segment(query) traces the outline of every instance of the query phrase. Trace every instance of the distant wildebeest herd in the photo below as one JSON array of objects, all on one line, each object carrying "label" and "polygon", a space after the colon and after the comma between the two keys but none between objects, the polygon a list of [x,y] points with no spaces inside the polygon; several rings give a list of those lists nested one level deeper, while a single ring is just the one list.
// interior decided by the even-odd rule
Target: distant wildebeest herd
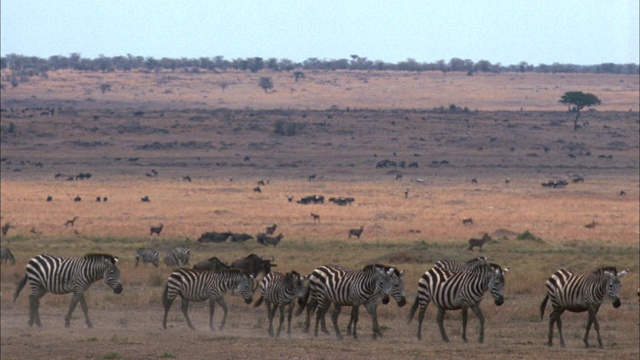
[{"label": "distant wildebeest herd", "polygon": [[[224,329],[228,311],[223,295],[230,291],[238,292],[247,305],[253,302],[253,294],[259,286],[260,294],[254,305],[266,304],[269,323],[268,334],[274,336],[273,319],[278,308],[280,315],[276,336],[281,334],[287,306],[287,335],[291,334],[291,321],[295,303],[299,304],[296,316],[307,310],[303,331],[308,334],[311,324],[311,318],[315,314],[314,336],[318,336],[319,329],[328,334],[324,317],[333,304],[331,316],[336,338],[343,338],[337,321],[343,305],[351,308],[347,334],[357,338],[357,325],[360,306],[364,306],[372,321],[372,334],[374,339],[383,334],[377,315],[378,303],[388,304],[392,298],[400,308],[406,304],[404,276],[405,272],[394,267],[375,263],[357,269],[334,265],[319,265],[306,276],[294,271],[283,273],[270,271],[276,265],[273,258],[265,259],[254,254],[236,259],[228,265],[215,257],[199,262],[191,268],[183,267],[189,264],[190,251],[186,248],[177,248],[169,251],[164,262],[175,269],[168,278],[161,296],[164,312],[162,327],[167,330],[168,314],[175,299],[182,298],[182,311],[188,327],[195,330],[188,313],[189,302],[209,301],[209,329],[214,332],[213,316],[216,303],[224,310],[219,331]],[[469,308],[479,318],[479,342],[483,344],[485,318],[479,304],[487,291],[497,306],[504,305],[505,299],[506,275],[509,269],[488,261],[486,257],[477,257],[465,262],[440,259],[418,279],[417,294],[407,317],[409,324],[418,311],[417,338],[421,339],[425,310],[430,302],[438,308],[437,322],[443,342],[450,342],[443,325],[446,311],[462,310],[462,341],[467,342],[466,326]],[[27,283],[31,289],[28,325],[42,326],[39,313],[40,298],[48,292],[55,294],[74,293],[65,320],[65,327],[69,327],[72,313],[79,302],[88,328],[92,327],[84,294],[93,283],[102,279],[117,295],[123,292],[117,257],[107,254],[88,254],[81,257],[67,258],[40,254],[28,261],[27,270],[18,283],[14,296],[14,303]],[[591,326],[595,327],[599,348],[604,347],[596,314],[607,295],[616,309],[620,306],[621,279],[629,270],[618,272],[615,267],[603,267],[589,273],[581,273],[563,268],[554,272],[546,282],[546,293],[540,306],[541,318],[550,299],[552,307],[547,345],[553,346],[553,330],[556,323],[561,346],[565,346],[560,317],[564,311],[589,313],[584,340],[584,347],[590,347],[588,339]],[[138,249],[135,262],[158,264],[160,255],[156,250]],[[6,247],[2,247],[2,259],[13,257]]]}]

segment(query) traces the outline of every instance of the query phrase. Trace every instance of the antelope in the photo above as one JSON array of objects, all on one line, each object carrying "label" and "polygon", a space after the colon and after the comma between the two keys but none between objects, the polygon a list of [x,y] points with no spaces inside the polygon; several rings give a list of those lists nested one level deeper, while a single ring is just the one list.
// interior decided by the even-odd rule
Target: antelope
[{"label": "antelope", "polygon": [[314,221],[315,224],[316,220],[318,223],[320,220],[320,215],[312,213],[310,214]]},{"label": "antelope", "polygon": [[585,228],[592,229],[594,229],[596,227],[597,223],[594,221],[593,221],[590,223],[585,225]]},{"label": "antelope", "polygon": [[69,220],[68,219],[64,225],[66,227],[70,226],[69,225],[73,227],[75,223],[75,221],[80,217],[76,216],[73,219]]},{"label": "antelope", "polygon": [[269,235],[273,235],[275,231],[277,228],[277,224],[274,224],[270,227],[266,227],[266,234]]},{"label": "antelope", "polygon": [[158,235],[158,237],[163,229],[163,223],[160,223],[159,226],[155,227],[150,227],[150,235],[151,237],[154,233]]},{"label": "antelope", "polygon": [[350,229],[348,232],[348,237],[350,240],[351,236],[355,236],[359,239],[363,231],[364,227],[365,226],[360,226],[360,228],[358,229]]},{"label": "antelope", "polygon": [[468,240],[469,245],[468,250],[473,250],[474,247],[479,247],[479,252],[481,252],[482,246],[487,242],[491,241],[492,239],[486,232],[481,239],[473,238]]}]

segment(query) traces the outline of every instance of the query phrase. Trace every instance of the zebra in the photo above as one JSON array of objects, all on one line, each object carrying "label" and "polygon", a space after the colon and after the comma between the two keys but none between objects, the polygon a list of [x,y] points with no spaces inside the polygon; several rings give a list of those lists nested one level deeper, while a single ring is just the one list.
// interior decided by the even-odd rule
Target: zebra
[{"label": "zebra", "polygon": [[614,308],[618,308],[621,304],[619,296],[621,287],[620,279],[626,275],[629,270],[618,272],[615,267],[602,267],[591,273],[581,273],[562,268],[552,274],[546,283],[547,293],[540,307],[541,318],[542,320],[547,303],[550,298],[553,310],[550,316],[548,339],[547,344],[550,348],[553,344],[553,326],[556,321],[560,340],[561,347],[566,347],[562,333],[562,326],[561,315],[566,310],[573,312],[581,312],[588,311],[589,315],[585,334],[583,339],[585,347],[589,347],[588,338],[592,323],[596,331],[599,349],[603,347],[596,315],[606,295],[610,297]]},{"label": "zebra", "polygon": [[67,258],[42,254],[33,258],[28,262],[25,274],[19,282],[13,299],[14,303],[28,281],[32,290],[30,298],[29,327],[35,323],[38,327],[42,326],[40,321],[39,310],[40,299],[48,292],[55,294],[64,294],[73,293],[73,295],[68,312],[65,318],[65,327],[69,327],[72,314],[79,301],[88,327],[93,328],[88,315],[88,307],[84,294],[92,283],[104,279],[105,283],[117,294],[122,293],[123,289],[120,279],[120,271],[117,265],[119,259],[111,255],[90,253],[82,257],[73,257]]},{"label": "zebra", "polygon": [[488,258],[480,256],[469,260],[466,262],[460,262],[452,260],[444,259],[439,260],[434,264],[434,268],[446,269],[450,270],[454,272],[458,272],[468,270],[472,270],[478,266],[486,265]]},{"label": "zebra", "polygon": [[226,320],[228,309],[223,297],[226,292],[230,290],[236,290],[241,294],[247,304],[252,303],[253,276],[242,270],[236,269],[223,270],[216,272],[181,268],[173,272],[169,277],[162,296],[162,301],[165,310],[163,321],[163,328],[167,329],[167,316],[173,302],[179,295],[182,299],[182,311],[186,320],[189,329],[196,330],[192,324],[188,314],[189,301],[201,302],[209,299],[209,328],[214,332],[213,320],[214,308],[216,303],[222,307],[224,314],[219,330],[223,330]]},{"label": "zebra", "polygon": [[[355,331],[355,324],[357,324],[357,308],[364,304],[372,319],[372,329],[374,338],[382,334],[377,319],[377,300],[381,297],[386,305],[390,300],[390,294],[392,293],[399,306],[403,306],[406,302],[404,295],[404,286],[400,277],[405,274],[392,267],[376,264],[371,264],[366,266],[361,270],[350,269],[333,265],[322,266],[315,269],[309,276],[310,281],[305,293],[303,304],[308,304],[306,321],[304,331],[309,332],[311,314],[316,310],[316,322],[314,334],[318,336],[318,325],[322,321],[322,332],[328,333],[324,321],[324,317],[330,305],[334,303],[334,309],[331,316],[337,338],[343,339],[338,327],[337,322],[342,306],[352,306],[352,317],[354,317],[354,337],[358,337]],[[400,280],[396,284],[392,284],[392,277],[396,277]],[[299,308],[297,315],[303,311]],[[393,287],[398,288],[392,292]]]},{"label": "zebra", "polygon": [[491,264],[478,266],[471,270],[456,272],[447,269],[433,268],[424,273],[418,283],[418,293],[410,311],[408,322],[410,322],[419,306],[417,338],[422,339],[422,325],[427,305],[432,301],[438,308],[437,321],[443,341],[450,342],[444,330],[443,322],[446,310],[462,310],[462,338],[465,343],[467,342],[466,332],[468,307],[479,317],[480,327],[479,343],[484,343],[484,317],[479,306],[484,293],[489,290],[497,306],[501,306],[504,302],[505,273],[510,270],[506,268],[501,268],[498,264]]},{"label": "zebra", "polygon": [[177,267],[189,265],[189,262],[191,254],[190,249],[185,247],[178,247],[169,251],[164,258],[164,262],[167,266],[172,267]]},{"label": "zebra", "polygon": [[7,247],[2,246],[1,248],[0,246],[0,263],[4,265],[8,262],[12,263],[10,264],[14,266],[16,261],[15,258],[11,252]]},{"label": "zebra", "polygon": [[148,263],[152,263],[155,267],[159,266],[160,257],[159,252],[153,249],[145,248],[140,248],[136,250],[135,260],[136,258],[135,266],[138,266],[139,261],[143,261],[142,262],[145,267]]},{"label": "zebra", "polygon": [[284,320],[284,314],[285,306],[289,306],[287,319],[288,323],[287,328],[287,335],[290,335],[291,325],[291,321],[295,298],[304,298],[305,290],[305,282],[306,278],[294,271],[283,274],[276,272],[271,272],[263,278],[260,285],[262,295],[253,306],[257,307],[261,305],[264,300],[267,308],[269,323],[269,327],[268,331],[270,336],[274,337],[273,324],[273,318],[275,317],[276,309],[280,309],[280,320],[276,336],[279,337]]}]

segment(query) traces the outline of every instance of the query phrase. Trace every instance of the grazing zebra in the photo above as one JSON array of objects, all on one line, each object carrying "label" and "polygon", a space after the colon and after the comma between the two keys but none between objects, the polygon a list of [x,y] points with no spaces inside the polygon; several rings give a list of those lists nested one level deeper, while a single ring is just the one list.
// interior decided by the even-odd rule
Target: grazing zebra
[{"label": "grazing zebra", "polygon": [[498,264],[489,264],[476,267],[472,270],[458,272],[434,267],[423,274],[418,284],[418,293],[409,313],[408,321],[410,322],[419,306],[417,338],[422,339],[422,326],[425,312],[429,302],[433,302],[438,308],[437,321],[443,341],[449,342],[443,324],[446,310],[462,310],[462,339],[466,344],[467,340],[466,333],[468,307],[479,317],[480,327],[479,343],[484,343],[484,317],[480,308],[480,302],[487,289],[491,293],[497,306],[501,306],[504,301],[503,295],[505,284],[504,274],[508,272],[508,268],[502,269]]},{"label": "grazing zebra", "polygon": [[552,347],[554,321],[557,325],[561,347],[566,347],[562,333],[562,326],[561,315],[566,310],[573,312],[581,312],[588,311],[589,315],[585,334],[583,339],[585,347],[589,347],[588,338],[592,323],[596,331],[599,348],[603,347],[599,329],[599,324],[596,316],[606,294],[610,297],[614,308],[618,308],[621,304],[619,296],[621,285],[620,279],[627,274],[628,269],[618,273],[615,267],[603,267],[591,273],[580,273],[562,268],[553,273],[546,283],[547,293],[540,307],[541,320],[547,303],[550,298],[553,310],[550,316],[548,339],[548,346]]},{"label": "grazing zebra", "polygon": [[32,290],[30,297],[29,326],[36,325],[41,328],[39,312],[40,299],[48,292],[55,294],[63,294],[74,293],[65,320],[65,327],[69,327],[72,314],[79,301],[85,317],[86,324],[90,329],[92,325],[88,315],[88,307],[84,294],[92,283],[104,279],[106,283],[116,294],[120,294],[123,290],[120,278],[120,271],[117,266],[118,258],[108,254],[88,254],[82,257],[65,258],[51,255],[39,255],[33,258],[28,262],[25,274],[19,282],[14,297],[14,303],[28,281]]},{"label": "grazing zebra", "polygon": [[364,226],[360,226],[360,228],[358,229],[350,229],[348,232],[348,238],[350,239],[352,235],[353,236],[357,237],[359,240],[364,228]]},{"label": "grazing zebra", "polygon": [[163,229],[163,223],[161,223],[157,226],[154,226],[150,227],[150,235],[151,237],[154,233],[157,234],[158,237]]},{"label": "grazing zebra", "polygon": [[0,263],[5,264],[10,261],[11,265],[15,265],[16,260],[15,259],[15,258],[11,252],[7,247],[2,246],[1,248],[0,246]]},{"label": "grazing zebra", "polygon": [[[374,338],[382,334],[377,319],[377,299],[382,297],[384,305],[388,303],[392,295],[400,307],[407,303],[404,294],[404,285],[400,277],[405,274],[392,267],[376,264],[369,264],[361,270],[344,268],[339,266],[329,265],[316,268],[310,275],[309,285],[306,291],[303,304],[308,304],[304,331],[309,332],[311,314],[316,310],[316,322],[314,334],[318,336],[318,325],[322,321],[322,332],[328,333],[325,324],[324,317],[330,305],[335,305],[331,317],[337,338],[342,338],[337,322],[342,306],[352,306],[352,313],[354,328],[353,336],[357,337],[355,326],[357,322],[357,308],[363,304],[372,318],[372,329]],[[302,313],[302,306],[297,313]],[[391,280],[397,278],[395,282]]]},{"label": "grazing zebra", "polygon": [[145,248],[140,248],[136,250],[135,260],[136,258],[135,266],[138,266],[139,261],[142,261],[144,267],[148,263],[152,263],[155,267],[159,266],[160,257],[159,252],[153,249]]},{"label": "grazing zebra", "polygon": [[486,265],[487,263],[487,258],[481,256],[469,260],[466,262],[460,262],[452,260],[444,259],[439,260],[434,264],[434,268],[446,269],[450,270],[454,272],[459,272],[467,270],[472,270],[479,266]]},{"label": "grazing zebra", "polygon": [[165,264],[170,267],[176,267],[185,266],[189,264],[191,253],[189,248],[183,247],[179,247],[173,249],[168,252],[164,259]]},{"label": "grazing zebra", "polygon": [[241,294],[247,304],[252,302],[252,294],[253,276],[241,270],[236,269],[222,270],[217,272],[209,271],[204,271],[182,268],[175,271],[169,276],[168,281],[163,293],[162,300],[165,309],[163,321],[163,328],[167,329],[167,316],[173,302],[179,295],[182,299],[182,311],[186,320],[189,329],[196,330],[192,324],[188,314],[189,301],[201,302],[209,299],[209,328],[214,332],[213,317],[215,304],[218,303],[222,308],[224,312],[223,318],[219,330],[222,331],[226,321],[228,309],[223,297],[226,292],[230,290],[236,290]]},{"label": "grazing zebra", "polygon": [[305,280],[299,273],[292,271],[284,275],[277,272],[271,272],[262,279],[260,286],[262,295],[253,306],[258,307],[264,301],[268,310],[269,327],[268,331],[270,336],[274,336],[273,327],[273,318],[275,317],[276,309],[280,309],[280,320],[276,336],[279,337],[284,320],[284,311],[286,306],[289,305],[287,319],[288,323],[287,330],[287,335],[290,335],[292,314],[296,298],[303,298],[305,293],[305,288],[304,284]]},{"label": "grazing zebra", "polygon": [[473,250],[474,246],[479,248],[479,252],[481,252],[482,246],[486,243],[492,240],[492,238],[487,234],[489,233],[485,233],[482,238],[478,239],[477,238],[473,238],[468,240],[469,246],[467,250]]}]

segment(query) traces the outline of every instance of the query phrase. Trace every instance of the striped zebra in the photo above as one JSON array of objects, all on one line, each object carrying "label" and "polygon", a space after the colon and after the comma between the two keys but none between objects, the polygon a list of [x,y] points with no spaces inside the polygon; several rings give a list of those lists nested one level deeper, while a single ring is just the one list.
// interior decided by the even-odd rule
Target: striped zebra
[{"label": "striped zebra", "polygon": [[554,321],[557,325],[561,347],[565,347],[562,331],[561,315],[566,310],[573,312],[581,312],[588,311],[588,318],[585,335],[583,339],[585,347],[589,347],[588,338],[592,323],[597,333],[598,344],[601,349],[603,345],[600,334],[599,325],[596,316],[606,294],[611,299],[614,308],[618,308],[621,304],[619,296],[621,285],[620,279],[627,274],[628,269],[618,273],[615,267],[602,267],[591,273],[581,273],[562,268],[553,273],[546,282],[547,294],[541,304],[540,309],[542,320],[547,303],[550,298],[553,310],[550,316],[548,339],[548,346],[553,346],[553,329]]},{"label": "striped zebra", "polygon": [[434,264],[434,268],[447,269],[452,271],[457,272],[468,270],[472,270],[478,266],[486,265],[488,258],[481,256],[469,260],[466,262],[461,262],[453,260],[443,259],[439,260]]},{"label": "striped zebra", "polygon": [[10,261],[11,265],[15,265],[16,260],[15,259],[15,258],[11,252],[7,247],[2,246],[1,248],[0,246],[0,263],[5,264]]},{"label": "striped zebra", "polygon": [[189,329],[196,330],[192,324],[188,314],[189,301],[201,302],[209,299],[209,328],[214,332],[213,320],[214,308],[216,303],[220,305],[224,312],[223,318],[219,330],[222,331],[226,321],[228,309],[223,297],[226,292],[230,290],[236,290],[241,294],[247,304],[252,303],[253,276],[241,270],[235,269],[223,270],[216,272],[182,268],[174,271],[169,277],[168,281],[163,293],[162,300],[165,309],[163,321],[163,328],[167,329],[167,316],[173,302],[179,295],[182,299],[182,311],[186,320]]},{"label": "striped zebra", "polygon": [[164,263],[169,267],[176,267],[185,266],[189,264],[191,253],[189,248],[183,247],[178,247],[173,249],[168,252],[164,259]]},{"label": "striped zebra", "polygon": [[123,290],[120,278],[120,271],[117,265],[118,258],[107,254],[88,254],[82,257],[76,257],[66,258],[48,255],[39,255],[33,258],[28,262],[25,274],[19,282],[14,297],[14,303],[28,281],[32,290],[30,298],[29,327],[35,322],[36,326],[41,327],[39,312],[40,299],[48,292],[55,294],[63,294],[74,293],[65,320],[65,327],[69,327],[72,314],[79,301],[85,317],[87,326],[91,329],[92,325],[88,315],[88,306],[84,296],[91,284],[102,279],[113,289],[115,294],[120,294]]},{"label": "striped zebra", "polygon": [[[306,291],[303,304],[308,304],[306,321],[304,331],[309,332],[311,314],[316,310],[316,322],[314,334],[318,336],[318,325],[322,322],[322,332],[329,334],[325,324],[324,317],[331,303],[335,306],[331,316],[337,338],[342,338],[337,322],[342,306],[352,306],[352,315],[354,319],[354,337],[358,337],[355,328],[357,322],[357,310],[360,305],[364,305],[372,319],[372,329],[374,338],[382,334],[377,319],[377,300],[381,297],[384,304],[389,303],[391,294],[397,302],[399,306],[403,306],[406,302],[404,295],[404,285],[400,277],[405,274],[392,267],[376,264],[371,264],[366,266],[361,270],[350,269],[333,265],[322,266],[311,272],[309,285]],[[301,313],[302,309],[298,309],[297,314]],[[394,282],[392,278],[398,278]]]},{"label": "striped zebra", "polygon": [[261,289],[261,296],[256,302],[254,306],[258,308],[264,300],[268,311],[269,327],[268,331],[270,336],[274,336],[273,325],[273,318],[275,317],[276,309],[280,309],[280,320],[276,336],[279,337],[284,320],[284,314],[285,306],[289,305],[288,312],[288,318],[287,335],[290,335],[291,322],[295,298],[303,298],[305,293],[305,277],[294,271],[284,274],[276,272],[271,272],[263,278],[260,285]]},{"label": "striped zebra", "polygon": [[443,341],[449,342],[443,324],[444,317],[447,310],[462,310],[462,317],[463,325],[462,338],[465,343],[467,342],[466,333],[468,307],[479,317],[480,327],[479,343],[484,343],[484,317],[479,306],[484,293],[489,290],[497,306],[503,305],[504,299],[503,295],[505,284],[504,274],[510,269],[503,269],[495,263],[476,267],[472,270],[456,272],[447,269],[433,268],[424,273],[419,281],[417,296],[411,308],[408,320],[410,322],[419,306],[417,338],[422,339],[422,325],[427,305],[432,301],[438,308],[437,321]]},{"label": "striped zebra", "polygon": [[138,266],[139,261],[142,261],[142,263],[145,267],[148,263],[152,263],[155,267],[159,266],[160,257],[159,252],[153,249],[145,248],[140,248],[136,250],[135,260],[136,258],[135,266]]}]

